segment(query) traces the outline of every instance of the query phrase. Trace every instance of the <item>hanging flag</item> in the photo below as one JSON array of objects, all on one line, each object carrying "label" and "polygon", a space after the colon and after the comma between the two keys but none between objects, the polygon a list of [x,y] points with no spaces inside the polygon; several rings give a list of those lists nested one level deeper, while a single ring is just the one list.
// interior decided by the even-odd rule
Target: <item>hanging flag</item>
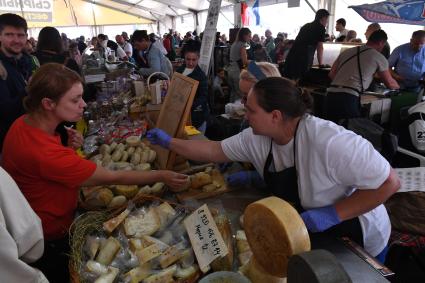
[{"label": "hanging flag", "polygon": [[260,25],[260,17],[259,4],[260,0],[256,0],[252,8],[253,13],[255,17],[256,24],[257,26]]},{"label": "hanging flag", "polygon": [[242,2],[241,5],[241,14],[242,26],[249,26],[249,11],[248,6],[246,2]]},{"label": "hanging flag", "polygon": [[401,0],[393,1],[384,1],[372,4],[366,4],[354,6],[348,6],[353,9],[362,16],[365,20],[370,22],[391,23],[397,23],[417,25],[425,25],[425,1]]}]

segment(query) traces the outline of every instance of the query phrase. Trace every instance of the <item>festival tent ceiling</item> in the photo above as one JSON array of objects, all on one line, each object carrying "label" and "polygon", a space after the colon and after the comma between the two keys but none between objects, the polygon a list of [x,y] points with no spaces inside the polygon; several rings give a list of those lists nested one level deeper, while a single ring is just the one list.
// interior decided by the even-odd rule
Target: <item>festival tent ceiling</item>
[{"label": "festival tent ceiling", "polygon": [[[30,27],[40,27],[48,25],[53,26],[75,26],[98,25],[139,24],[146,24],[162,20],[167,17],[177,17],[189,14],[195,14],[199,12],[208,10],[209,4],[209,0],[0,0],[0,13],[12,12],[23,15],[27,20]],[[222,0],[222,6],[232,5],[233,0]]]}]

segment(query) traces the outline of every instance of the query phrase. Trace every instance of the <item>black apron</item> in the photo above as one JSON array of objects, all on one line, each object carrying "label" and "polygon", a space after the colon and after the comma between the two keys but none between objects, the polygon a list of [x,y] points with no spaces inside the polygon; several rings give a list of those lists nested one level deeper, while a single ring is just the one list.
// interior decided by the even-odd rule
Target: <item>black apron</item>
[{"label": "black apron", "polygon": [[[274,195],[288,202],[300,213],[305,211],[301,204],[298,188],[298,178],[296,166],[296,136],[298,128],[300,122],[298,122],[295,131],[293,143],[294,151],[294,166],[285,169],[279,172],[272,172],[268,170],[273,161],[272,146],[272,139],[270,144],[270,148],[263,171],[264,180],[269,191]],[[363,235],[360,223],[358,217],[352,219],[344,221],[337,225],[336,225],[321,233],[327,234],[333,237],[348,237],[363,247]]]}]

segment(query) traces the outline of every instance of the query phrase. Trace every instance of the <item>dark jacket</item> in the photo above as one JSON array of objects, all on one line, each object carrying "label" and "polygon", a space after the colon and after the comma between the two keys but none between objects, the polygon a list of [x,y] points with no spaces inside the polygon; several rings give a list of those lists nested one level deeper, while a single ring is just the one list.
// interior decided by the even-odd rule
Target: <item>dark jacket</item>
[{"label": "dark jacket", "polygon": [[115,42],[111,40],[108,40],[107,43],[107,48],[108,46],[111,50],[115,51],[115,54],[117,54],[118,44]]},{"label": "dark jacket", "polygon": [[[193,126],[197,127],[201,126],[203,122],[207,121],[210,113],[208,103],[208,81],[206,76],[202,69],[197,65],[193,71],[187,76],[199,82],[198,88],[192,105],[191,115],[192,121]],[[183,73],[186,67],[185,63],[175,71],[179,73]]]},{"label": "dark jacket", "polygon": [[28,54],[23,54],[22,57],[17,60],[13,57],[7,57],[0,51],[0,62],[8,74],[6,79],[0,76],[0,152],[1,152],[4,139],[7,132],[13,122],[25,112],[23,106],[23,99],[26,95],[25,88],[32,73],[32,63],[31,58]]},{"label": "dark jacket", "polygon": [[80,74],[81,72],[80,68],[74,59],[71,58],[66,55],[66,53],[61,54],[57,54],[52,52],[42,50],[38,50],[32,55],[36,56],[40,63],[40,65],[43,65],[48,63],[52,63],[65,64],[65,66],[74,71]]}]

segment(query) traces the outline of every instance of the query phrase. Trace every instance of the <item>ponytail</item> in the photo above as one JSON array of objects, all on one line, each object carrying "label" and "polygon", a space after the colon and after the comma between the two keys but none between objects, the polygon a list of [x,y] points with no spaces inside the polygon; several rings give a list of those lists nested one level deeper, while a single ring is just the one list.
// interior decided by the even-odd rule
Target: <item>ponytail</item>
[{"label": "ponytail", "polygon": [[313,105],[313,98],[307,90],[297,87],[293,81],[280,77],[269,77],[258,82],[254,85],[253,90],[256,96],[258,104],[267,112],[271,112],[274,110],[279,110],[287,116],[294,118],[300,117],[307,113],[311,112]]}]

